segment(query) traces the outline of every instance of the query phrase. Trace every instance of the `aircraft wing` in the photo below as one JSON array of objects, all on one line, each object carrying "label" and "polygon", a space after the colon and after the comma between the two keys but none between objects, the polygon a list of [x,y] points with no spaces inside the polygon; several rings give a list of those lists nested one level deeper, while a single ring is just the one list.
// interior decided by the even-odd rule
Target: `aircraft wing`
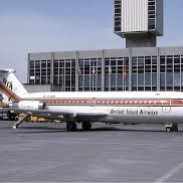
[{"label": "aircraft wing", "polygon": [[53,118],[57,119],[70,118],[83,119],[81,118],[88,119],[96,119],[104,117],[108,116],[107,115],[106,113],[95,112],[81,113],[83,112],[74,113],[71,111],[60,110],[58,111],[44,110],[33,110],[21,109],[11,108],[7,108],[10,110],[15,112],[16,113],[24,113],[24,114],[36,116],[41,117]]}]

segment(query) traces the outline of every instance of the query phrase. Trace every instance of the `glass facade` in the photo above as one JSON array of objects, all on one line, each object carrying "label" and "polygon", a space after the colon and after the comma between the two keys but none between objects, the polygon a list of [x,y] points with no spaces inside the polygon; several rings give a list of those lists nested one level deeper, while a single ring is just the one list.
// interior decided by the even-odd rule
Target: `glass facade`
[{"label": "glass facade", "polygon": [[157,64],[157,57],[155,56],[149,56],[143,57],[145,56],[141,56],[139,57],[132,57],[132,91],[156,91],[157,89],[157,69],[158,71]]},{"label": "glass facade", "polygon": [[[117,53],[116,51],[114,53],[110,52],[106,57],[104,52],[95,52],[101,57],[81,57],[73,56],[73,59],[58,59],[46,60],[42,59],[38,60],[29,59],[29,78],[28,80],[30,85],[51,85],[52,91],[183,91],[183,54],[163,54],[155,56],[148,55],[144,56],[129,56],[109,57],[110,54],[113,55]],[[170,52],[165,50],[162,52]]]},{"label": "glass facade", "polygon": [[54,60],[54,78],[53,85],[54,90],[67,91],[75,91],[75,66],[76,60],[74,59],[65,59],[60,60]]},{"label": "glass facade", "polygon": [[76,73],[79,78],[79,91],[101,91],[102,89],[102,59],[100,58],[86,58],[84,59],[79,59],[79,66],[76,72]]},{"label": "glass facade", "polygon": [[165,56],[161,56],[160,59],[160,90],[163,91],[183,91],[183,55],[167,55]]},{"label": "glass facade", "polygon": [[105,91],[126,91],[130,88],[128,86],[129,84],[129,58],[127,57],[114,57],[112,58],[105,58]]},{"label": "glass facade", "polygon": [[51,81],[51,60],[36,60],[34,61],[30,61],[30,66],[29,71],[30,75],[29,82],[31,84],[39,84],[43,85],[52,83],[51,82],[50,79]]}]

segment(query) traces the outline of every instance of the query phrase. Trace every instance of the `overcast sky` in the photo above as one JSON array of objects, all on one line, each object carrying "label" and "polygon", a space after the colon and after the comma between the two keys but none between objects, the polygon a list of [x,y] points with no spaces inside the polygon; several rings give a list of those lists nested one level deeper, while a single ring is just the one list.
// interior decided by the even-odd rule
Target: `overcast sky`
[{"label": "overcast sky", "polygon": [[[68,50],[93,49],[114,48],[124,48],[124,41],[119,37],[113,33],[113,0],[0,0],[0,68],[12,68],[16,70],[19,77],[23,82],[26,82],[27,68],[27,54],[30,52],[61,51]],[[158,39],[158,46],[183,46],[183,0],[164,0],[165,4],[165,17],[165,33],[164,37]]]}]

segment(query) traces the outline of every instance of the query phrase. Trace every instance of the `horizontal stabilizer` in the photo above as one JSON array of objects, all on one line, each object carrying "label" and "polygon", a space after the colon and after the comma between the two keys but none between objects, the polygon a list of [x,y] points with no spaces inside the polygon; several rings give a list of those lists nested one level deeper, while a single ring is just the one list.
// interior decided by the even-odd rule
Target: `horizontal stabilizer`
[{"label": "horizontal stabilizer", "polygon": [[12,73],[13,72],[14,74],[15,70],[11,69],[1,69],[0,67],[0,73]]}]

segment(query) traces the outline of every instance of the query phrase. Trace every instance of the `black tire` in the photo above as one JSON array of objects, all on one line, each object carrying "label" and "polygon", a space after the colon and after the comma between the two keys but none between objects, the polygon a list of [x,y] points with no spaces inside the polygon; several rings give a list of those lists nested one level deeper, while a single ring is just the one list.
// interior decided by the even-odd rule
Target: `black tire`
[{"label": "black tire", "polygon": [[67,131],[76,131],[77,129],[77,124],[73,122],[68,122],[70,123],[67,123],[66,127]]},{"label": "black tire", "polygon": [[179,130],[178,129],[178,125],[176,124],[175,123],[172,127],[172,131],[174,132],[178,132]]},{"label": "black tire", "polygon": [[90,131],[92,127],[92,124],[89,122],[83,122],[82,125],[82,129],[85,131]]},{"label": "black tire", "polygon": [[9,110],[7,113],[8,122],[9,121],[11,121],[12,117],[11,119],[11,114]]},{"label": "black tire", "polygon": [[166,127],[166,132],[170,133],[171,131],[172,133],[172,128],[170,127]]}]

